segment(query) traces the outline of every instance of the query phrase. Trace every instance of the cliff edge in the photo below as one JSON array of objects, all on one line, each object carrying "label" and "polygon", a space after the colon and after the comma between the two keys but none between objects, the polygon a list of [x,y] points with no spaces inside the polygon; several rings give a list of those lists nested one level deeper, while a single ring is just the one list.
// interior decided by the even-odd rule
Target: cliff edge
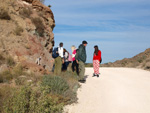
[{"label": "cliff edge", "polygon": [[25,68],[34,72],[50,72],[52,68],[53,64],[53,59],[51,56],[52,48],[54,44],[54,38],[53,29],[55,26],[55,22],[53,13],[50,8],[42,4],[40,1],[36,0],[0,0],[1,4],[0,5],[0,54],[1,58],[0,65],[0,71],[4,71],[3,70],[6,66],[7,68],[6,64],[2,62],[3,59],[7,57],[12,57],[16,64],[21,64]]}]

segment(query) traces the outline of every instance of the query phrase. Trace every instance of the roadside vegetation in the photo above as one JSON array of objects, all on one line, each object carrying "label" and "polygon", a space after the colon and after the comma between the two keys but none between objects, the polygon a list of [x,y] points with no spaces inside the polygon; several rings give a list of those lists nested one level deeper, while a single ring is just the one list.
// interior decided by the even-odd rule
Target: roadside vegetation
[{"label": "roadside vegetation", "polygon": [[1,66],[5,64],[8,68],[0,73],[0,112],[13,113],[59,113],[63,111],[64,104],[65,105],[67,105],[72,103],[77,102],[77,97],[76,93],[78,88],[80,87],[78,83],[77,76],[77,75],[73,73],[68,71],[64,72],[60,75],[57,76],[52,74],[44,75],[32,73],[28,73],[21,64],[16,64],[12,57],[5,58],[1,53],[0,57],[0,60]]},{"label": "roadside vegetation", "polygon": [[93,67],[93,64],[91,63],[87,63],[86,62],[85,67]]}]

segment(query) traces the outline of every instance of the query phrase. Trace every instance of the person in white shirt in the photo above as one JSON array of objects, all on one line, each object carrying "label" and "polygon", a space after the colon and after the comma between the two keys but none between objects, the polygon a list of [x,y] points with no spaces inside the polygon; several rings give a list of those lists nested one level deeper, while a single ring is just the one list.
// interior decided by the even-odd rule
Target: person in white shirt
[{"label": "person in white shirt", "polygon": [[66,71],[69,64],[69,59],[68,61],[69,57],[69,53],[64,47],[64,54],[63,52],[64,56],[64,62],[62,66],[62,70],[65,71]]},{"label": "person in white shirt", "polygon": [[62,63],[64,63],[63,56],[63,44],[62,41],[59,45],[58,50],[59,57],[55,58],[55,66],[54,73],[55,75],[59,75],[61,72],[62,67]]},{"label": "person in white shirt", "polygon": [[58,48],[58,53],[61,58],[63,58],[63,45],[61,43],[60,46]]}]

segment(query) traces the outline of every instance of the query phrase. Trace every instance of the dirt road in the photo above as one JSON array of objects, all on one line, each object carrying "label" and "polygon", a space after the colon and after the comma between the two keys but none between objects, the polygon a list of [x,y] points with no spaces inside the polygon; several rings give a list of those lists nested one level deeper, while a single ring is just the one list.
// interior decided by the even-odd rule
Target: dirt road
[{"label": "dirt road", "polygon": [[82,84],[81,88],[78,91],[78,97],[79,99],[77,104],[71,105],[66,107],[65,109],[65,113],[150,113],[150,72],[145,70],[130,68],[100,68],[100,72],[101,74],[99,78],[95,77],[92,77],[93,69],[91,68],[86,68],[86,73],[87,79],[86,83]]}]

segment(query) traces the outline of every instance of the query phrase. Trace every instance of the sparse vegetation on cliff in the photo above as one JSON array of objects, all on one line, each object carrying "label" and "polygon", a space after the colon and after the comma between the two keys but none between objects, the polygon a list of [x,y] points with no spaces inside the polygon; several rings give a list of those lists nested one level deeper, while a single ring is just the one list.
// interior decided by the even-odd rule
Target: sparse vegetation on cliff
[{"label": "sparse vegetation on cliff", "polygon": [[0,9],[0,19],[9,20],[11,19],[10,14],[9,16],[8,10],[2,9]]},{"label": "sparse vegetation on cliff", "polygon": [[41,17],[35,17],[37,18],[32,18],[32,21],[36,27],[36,31],[39,36],[43,37],[44,35],[44,26],[41,19],[39,18]]}]

